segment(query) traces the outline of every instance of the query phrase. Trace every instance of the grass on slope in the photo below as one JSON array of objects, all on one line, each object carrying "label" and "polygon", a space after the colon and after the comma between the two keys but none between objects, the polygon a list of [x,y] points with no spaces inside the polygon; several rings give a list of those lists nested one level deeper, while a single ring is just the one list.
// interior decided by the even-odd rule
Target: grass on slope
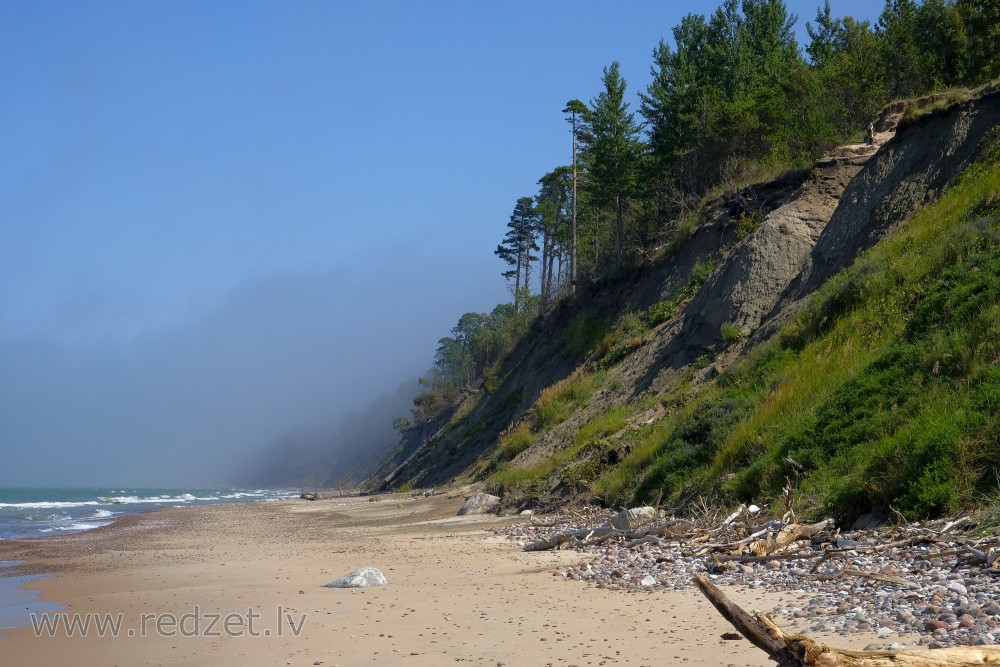
[{"label": "grass on slope", "polygon": [[[578,429],[570,446],[558,450],[540,462],[528,467],[508,467],[501,465],[501,469],[491,475],[488,480],[489,487],[503,494],[513,491],[525,491],[538,485],[559,469],[573,462],[589,449],[593,450],[588,460],[601,454],[606,443],[605,438],[625,428],[633,410],[625,405],[611,409],[599,415]],[[582,472],[577,471],[577,477]]]},{"label": "grass on slope", "polygon": [[778,492],[786,477],[800,475],[800,487],[826,509],[846,519],[868,509],[894,506],[911,516],[934,515],[969,504],[978,495],[996,488],[1000,456],[1000,163],[996,158],[999,133],[994,131],[992,152],[965,173],[937,202],[919,212],[902,231],[863,254],[853,266],[829,281],[777,338],[701,392],[695,400],[652,427],[647,440],[638,445],[620,467],[597,482],[597,491],[615,497],[634,487],[635,501],[678,497],[684,489],[718,487],[742,499],[761,500]]}]

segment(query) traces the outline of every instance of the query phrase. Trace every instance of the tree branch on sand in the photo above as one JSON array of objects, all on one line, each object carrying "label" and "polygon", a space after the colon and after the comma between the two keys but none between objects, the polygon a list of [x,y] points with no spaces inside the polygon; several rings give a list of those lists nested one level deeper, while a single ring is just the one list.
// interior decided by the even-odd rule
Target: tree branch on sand
[{"label": "tree branch on sand", "polygon": [[1000,665],[1000,647],[969,646],[929,651],[858,651],[835,648],[818,642],[803,635],[786,634],[765,615],[758,613],[751,615],[730,600],[702,572],[693,576],[697,586],[724,618],[732,624],[740,633],[782,667],[968,667],[986,665]]}]

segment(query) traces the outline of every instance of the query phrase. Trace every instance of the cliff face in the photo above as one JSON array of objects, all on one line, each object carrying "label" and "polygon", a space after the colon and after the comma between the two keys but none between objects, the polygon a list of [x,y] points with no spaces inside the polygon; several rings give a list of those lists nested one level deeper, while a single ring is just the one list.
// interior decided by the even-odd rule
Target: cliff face
[{"label": "cliff face", "polygon": [[[950,104],[931,98],[900,127],[903,105],[892,107],[876,122],[874,143],[841,147],[818,162],[804,180],[759,185],[706,209],[702,224],[668,255],[626,277],[581,289],[574,299],[564,301],[538,322],[500,368],[501,384],[493,391],[467,395],[465,404],[409,437],[382,470],[392,470],[391,478],[380,477],[373,486],[409,484],[427,487],[459,478],[463,481],[486,480],[498,469],[528,469],[563,453],[560,465],[570,463],[580,448],[580,428],[624,405],[631,406],[618,431],[656,422],[669,409],[663,391],[679,397],[728,367],[731,362],[770,338],[830,278],[853,263],[859,254],[892,234],[917,210],[933,202],[980,153],[986,136],[1000,121],[1000,93],[986,89],[976,99]],[[541,428],[536,404],[547,387],[585,375],[600,375],[600,382],[586,400],[574,404],[565,418]],[[640,315],[672,300],[679,303],[675,313],[644,331],[623,334],[613,325],[628,314]],[[520,423],[533,432],[532,444],[508,461],[497,458],[498,441]],[[627,453],[630,446],[604,455],[601,465],[606,469]],[[560,471],[548,471],[552,490],[560,490]],[[694,274],[708,265],[715,268],[696,286]],[[590,329],[600,332],[585,344],[579,342]],[[756,223],[747,235],[747,221]]]}]

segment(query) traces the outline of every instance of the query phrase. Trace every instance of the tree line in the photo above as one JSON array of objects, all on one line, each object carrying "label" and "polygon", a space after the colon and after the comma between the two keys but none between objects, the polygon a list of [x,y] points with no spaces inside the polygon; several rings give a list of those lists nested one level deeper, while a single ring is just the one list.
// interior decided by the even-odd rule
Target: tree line
[{"label": "tree line", "polygon": [[677,221],[694,209],[707,194],[807,166],[831,148],[850,141],[863,141],[868,124],[888,102],[958,86],[976,86],[1000,77],[1000,0],[887,0],[876,22],[835,17],[827,0],[806,27],[809,43],[801,47],[793,33],[797,19],[782,0],[725,0],[711,15],[687,14],[672,31],[673,44],[663,40],[652,50],[651,81],[639,95],[638,113],[626,101],[628,87],[617,61],[604,68],[599,93],[587,103],[574,99],[562,110],[571,126],[572,164],[557,166],[537,180],[537,193],[519,198],[495,253],[503,263],[514,300],[487,314],[467,313],[439,344],[429,387],[454,390],[478,381],[507,352],[531,320],[579,285],[638,261],[675,234]]}]

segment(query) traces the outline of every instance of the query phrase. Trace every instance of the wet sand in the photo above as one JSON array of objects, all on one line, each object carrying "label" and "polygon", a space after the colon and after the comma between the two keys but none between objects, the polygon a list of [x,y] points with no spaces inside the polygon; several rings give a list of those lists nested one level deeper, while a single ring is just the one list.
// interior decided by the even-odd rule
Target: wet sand
[{"label": "wet sand", "polygon": [[[51,571],[56,575],[31,583],[47,599],[69,605],[66,611],[92,623],[83,637],[78,626],[70,637],[61,616],[38,636],[31,626],[10,630],[0,641],[4,665],[342,665],[384,665],[436,666],[457,663],[477,665],[771,665],[766,656],[744,640],[722,640],[721,635],[732,630],[697,591],[631,592],[601,589],[552,575],[558,567],[581,561],[581,555],[571,551],[528,553],[492,532],[505,520],[495,517],[455,517],[463,497],[413,498],[385,496],[377,503],[364,498],[339,498],[310,502],[232,504],[170,510],[124,518],[107,527],[75,535],[0,544],[0,559],[22,559],[30,571]],[[329,589],[322,585],[363,566],[377,567],[387,576],[388,586],[363,589]],[[725,592],[745,608],[769,609],[780,598],[745,589]],[[832,640],[841,647],[859,647],[871,641],[870,635]],[[119,630],[96,631],[95,618],[122,619]]]}]

